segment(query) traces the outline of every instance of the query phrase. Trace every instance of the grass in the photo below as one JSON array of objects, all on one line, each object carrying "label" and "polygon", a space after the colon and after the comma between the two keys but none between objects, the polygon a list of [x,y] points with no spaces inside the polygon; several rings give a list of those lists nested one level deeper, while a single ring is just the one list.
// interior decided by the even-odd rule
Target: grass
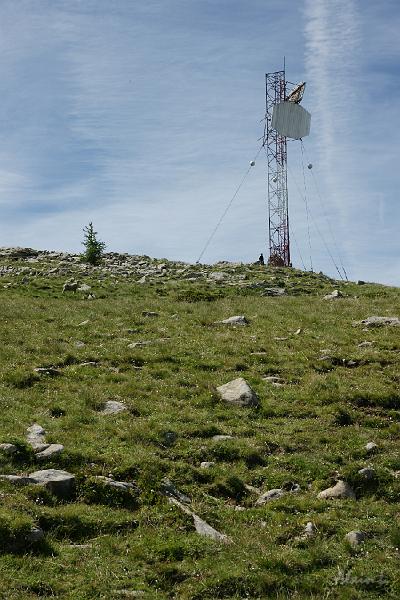
[{"label": "grass", "polygon": [[[16,273],[5,272],[1,279],[2,339],[0,354],[1,442],[14,442],[19,450],[13,455],[0,455],[0,473],[23,474],[42,468],[58,468],[73,472],[78,481],[74,498],[64,502],[37,486],[17,487],[0,480],[0,597],[8,600],[53,597],[69,599],[122,598],[137,590],[148,599],[259,598],[398,598],[400,463],[398,456],[400,392],[398,327],[365,330],[352,324],[371,315],[399,315],[399,290],[379,285],[338,284],[321,275],[281,269],[269,271],[246,265],[211,267],[207,271],[223,270],[246,285],[179,279],[169,262],[170,276],[139,285],[132,276],[117,280],[95,268],[84,275],[96,298],[88,301],[82,294],[62,293],[62,285],[69,275],[45,274],[51,260],[26,282]],[[231,545],[219,544],[196,534],[191,518],[169,503],[159,490],[164,476],[191,498],[194,512],[232,539]],[[260,396],[260,409],[244,409],[225,405],[217,398],[216,386],[243,376]],[[25,429],[36,421],[46,429],[48,441],[65,445],[63,454],[40,464],[25,441]],[[339,475],[353,485],[358,500],[325,501],[317,499],[318,492],[332,484]],[[302,489],[258,508],[254,506],[258,495],[271,488],[290,487],[292,481]],[[95,477],[111,475],[118,481],[135,481],[137,488],[125,493],[107,489]],[[44,528],[45,543],[26,545],[24,537],[33,524]],[[243,313],[250,321],[247,327],[227,328],[214,322]],[[103,415],[99,412],[107,400],[121,400],[128,409],[117,415]],[[348,531],[360,529],[368,535],[366,541],[355,549],[343,539]],[[308,520],[317,526],[317,535],[307,541],[301,536]],[[286,297],[263,296],[266,287],[286,287]],[[321,297],[338,286],[346,297],[328,302]],[[375,468],[375,476],[366,482],[357,472],[366,465]],[[285,385],[275,386],[262,378],[279,375]],[[373,440],[378,446],[369,454],[364,445]],[[212,436],[223,434],[233,438],[216,442]],[[215,463],[208,469],[199,468],[202,460]],[[51,368],[50,374],[34,372],[37,367]],[[18,269],[27,263],[15,261],[7,263]],[[133,341],[153,343],[129,348]],[[372,341],[372,346],[358,347],[362,341]],[[203,267],[191,266],[190,270],[199,274]]]}]

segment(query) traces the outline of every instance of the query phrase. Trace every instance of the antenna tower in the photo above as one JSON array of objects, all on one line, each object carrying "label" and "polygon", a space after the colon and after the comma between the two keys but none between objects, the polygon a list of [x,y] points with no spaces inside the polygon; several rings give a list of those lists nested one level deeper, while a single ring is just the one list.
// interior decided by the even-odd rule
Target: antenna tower
[{"label": "antenna tower", "polygon": [[277,130],[272,128],[272,119],[274,106],[286,100],[286,79],[284,70],[266,74],[266,122],[263,142],[266,149],[268,168],[268,205],[269,227],[269,265],[278,267],[283,266],[290,266],[289,218],[288,209],[287,164],[287,140],[286,136],[279,134]]}]

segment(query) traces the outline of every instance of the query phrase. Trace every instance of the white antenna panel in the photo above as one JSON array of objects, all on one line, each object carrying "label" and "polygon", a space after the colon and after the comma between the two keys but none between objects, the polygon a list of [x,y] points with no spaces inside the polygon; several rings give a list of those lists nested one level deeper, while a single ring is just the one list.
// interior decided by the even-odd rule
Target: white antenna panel
[{"label": "white antenna panel", "polygon": [[294,139],[300,139],[310,134],[311,114],[300,105],[294,102],[286,101],[274,105],[271,126],[274,129],[281,135]]}]

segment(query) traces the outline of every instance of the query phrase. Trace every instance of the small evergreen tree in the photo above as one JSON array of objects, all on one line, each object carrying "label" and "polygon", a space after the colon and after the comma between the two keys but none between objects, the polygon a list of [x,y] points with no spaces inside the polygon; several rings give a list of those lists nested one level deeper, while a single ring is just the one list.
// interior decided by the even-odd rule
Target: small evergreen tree
[{"label": "small evergreen tree", "polygon": [[85,246],[85,250],[82,256],[83,261],[93,265],[98,265],[101,261],[106,245],[105,243],[97,239],[97,232],[93,228],[93,224],[91,221],[89,225],[84,227],[84,241],[81,243]]}]

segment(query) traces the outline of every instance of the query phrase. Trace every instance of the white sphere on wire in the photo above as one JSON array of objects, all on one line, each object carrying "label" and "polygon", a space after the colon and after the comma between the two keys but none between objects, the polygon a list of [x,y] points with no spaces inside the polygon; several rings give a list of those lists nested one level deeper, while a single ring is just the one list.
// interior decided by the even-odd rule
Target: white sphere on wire
[{"label": "white sphere on wire", "polygon": [[308,165],[308,169],[312,169],[313,166],[312,163],[309,163]]},{"label": "white sphere on wire", "polygon": [[250,163],[251,168],[252,167],[256,165],[254,164],[256,164],[254,160],[253,159]]}]

